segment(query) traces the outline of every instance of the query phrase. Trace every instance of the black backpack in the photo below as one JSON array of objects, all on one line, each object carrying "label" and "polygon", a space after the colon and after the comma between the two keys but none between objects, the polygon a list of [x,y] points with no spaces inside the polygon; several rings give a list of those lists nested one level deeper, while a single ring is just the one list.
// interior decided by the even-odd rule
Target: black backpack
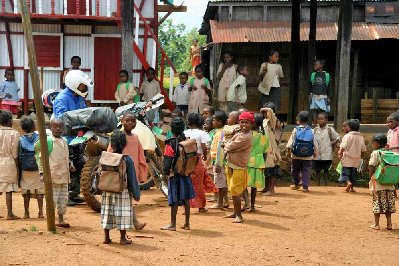
[{"label": "black backpack", "polygon": [[36,161],[35,156],[34,146],[39,137],[37,134],[31,134],[33,135],[28,135],[22,136],[20,140],[19,159],[20,165],[20,169],[26,171],[36,171],[38,170],[38,166]]}]

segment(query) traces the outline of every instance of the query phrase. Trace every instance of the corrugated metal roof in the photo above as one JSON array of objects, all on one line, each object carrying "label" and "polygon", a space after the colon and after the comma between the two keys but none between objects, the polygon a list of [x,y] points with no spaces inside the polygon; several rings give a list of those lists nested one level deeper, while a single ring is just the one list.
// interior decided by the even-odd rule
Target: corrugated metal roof
[{"label": "corrugated metal roof", "polygon": [[[291,38],[291,26],[290,22],[255,22],[251,21],[229,22],[218,22],[212,19],[210,23],[213,42],[218,43],[256,42],[290,42]],[[399,39],[399,24],[369,24],[361,22],[362,23],[353,23],[352,38],[354,40],[375,40],[385,38],[390,38]],[[316,37],[318,41],[336,40],[338,31],[338,27],[337,23],[329,22],[319,22],[317,25],[317,33]],[[301,23],[300,37],[301,41],[308,41],[309,23]]]}]

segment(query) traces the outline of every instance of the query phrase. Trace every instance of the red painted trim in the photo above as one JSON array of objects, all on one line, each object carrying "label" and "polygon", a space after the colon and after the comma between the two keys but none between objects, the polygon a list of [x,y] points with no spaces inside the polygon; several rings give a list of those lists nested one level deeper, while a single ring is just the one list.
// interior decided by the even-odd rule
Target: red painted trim
[{"label": "red painted trim", "polygon": [[117,0],[117,17],[121,17],[121,0]]},{"label": "red painted trim", "polygon": [[25,69],[24,72],[24,97],[23,101],[24,109],[24,114],[27,115],[28,115],[29,103],[29,70]]},{"label": "red painted trim", "polygon": [[93,35],[91,34],[75,33],[64,33],[64,36],[68,36],[81,37],[90,37]]},{"label": "red painted trim", "polygon": [[[16,70],[23,70],[26,69],[22,66],[18,67],[20,66],[16,66],[12,67],[15,71]],[[5,69],[12,68],[10,67],[12,66],[0,66],[0,69]]]},{"label": "red painted trim", "polygon": [[51,0],[51,14],[54,15],[55,13],[55,1],[53,0]]},{"label": "red painted trim", "polygon": [[1,0],[2,12],[3,13],[5,13],[6,5],[5,0]]},{"label": "red painted trim", "polygon": [[100,12],[100,0],[96,0],[96,15],[99,16]]},{"label": "red painted trim", "polygon": [[32,13],[36,13],[36,0],[32,0]]},{"label": "red painted trim", "polygon": [[10,65],[13,69],[14,67],[13,52],[11,40],[10,35],[9,23],[7,21],[5,24],[6,34],[6,38],[8,50],[8,53]]},{"label": "red painted trim", "polygon": [[[145,0],[141,0],[139,8],[141,12],[142,11],[145,3]],[[154,2],[156,2],[155,0]]]},{"label": "red painted trim", "polygon": [[78,15],[79,17],[80,13],[80,0],[76,0],[75,2],[76,4],[76,15]]}]

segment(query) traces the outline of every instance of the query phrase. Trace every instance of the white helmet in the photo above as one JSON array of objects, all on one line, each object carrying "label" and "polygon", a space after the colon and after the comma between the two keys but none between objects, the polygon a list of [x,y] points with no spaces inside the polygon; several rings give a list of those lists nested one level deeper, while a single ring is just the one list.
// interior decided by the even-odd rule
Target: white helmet
[{"label": "white helmet", "polygon": [[94,84],[93,82],[87,74],[80,70],[70,70],[65,77],[65,85],[74,92],[79,95],[83,97],[86,97],[88,93],[87,91],[85,92],[81,92],[78,88],[80,84],[85,84],[88,88],[92,88]]}]

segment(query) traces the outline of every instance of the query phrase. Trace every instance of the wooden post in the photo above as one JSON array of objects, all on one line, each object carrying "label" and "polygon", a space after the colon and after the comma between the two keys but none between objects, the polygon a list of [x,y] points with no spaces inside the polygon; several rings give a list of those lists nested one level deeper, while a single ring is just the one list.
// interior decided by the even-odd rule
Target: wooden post
[{"label": "wooden post", "polygon": [[353,70],[352,80],[351,93],[350,116],[350,118],[354,118],[358,109],[358,99],[359,95],[357,89],[358,66],[358,63],[359,51],[357,50],[354,51]]},{"label": "wooden post", "polygon": [[[122,69],[127,70],[131,77],[132,76],[133,68],[134,51],[133,49],[134,37],[133,33],[134,17],[134,10],[133,1],[127,0],[122,0],[121,4],[122,28],[121,32],[122,52]],[[135,15],[138,16],[138,14]]]},{"label": "wooden post", "polygon": [[43,165],[46,205],[47,227],[48,231],[54,232],[56,231],[55,222],[55,212],[54,208],[52,184],[49,162],[49,158],[47,142],[47,137],[45,129],[45,123],[43,105],[41,101],[40,86],[38,70],[32,32],[32,26],[29,12],[27,4],[25,0],[19,0],[20,9],[21,11],[22,23],[25,39],[27,49],[31,80],[34,96],[34,100],[40,140],[41,146],[42,161]]},{"label": "wooden post", "polygon": [[300,0],[292,0],[292,10],[291,33],[291,50],[290,55],[291,59],[290,66],[290,78],[289,95],[288,118],[288,123],[294,123],[296,115],[297,107],[297,103],[299,87],[300,79],[299,80],[300,70],[300,15],[301,5]]},{"label": "wooden post", "polygon": [[372,123],[376,124],[377,122],[378,105],[377,93],[377,89],[375,88],[373,88],[372,96],[373,108],[372,119]]},{"label": "wooden post", "polygon": [[308,76],[309,78],[311,74],[313,69],[313,63],[316,58],[316,39],[317,19],[317,0],[311,0],[310,5],[310,15],[309,32],[308,61]]},{"label": "wooden post", "polygon": [[349,109],[349,89],[350,55],[351,48],[352,28],[352,21],[353,5],[352,0],[341,0],[340,5],[340,18],[338,38],[337,47],[338,45],[337,54],[337,61],[336,83],[336,104],[335,127],[340,128],[336,126],[341,124],[348,119],[347,118]]}]

